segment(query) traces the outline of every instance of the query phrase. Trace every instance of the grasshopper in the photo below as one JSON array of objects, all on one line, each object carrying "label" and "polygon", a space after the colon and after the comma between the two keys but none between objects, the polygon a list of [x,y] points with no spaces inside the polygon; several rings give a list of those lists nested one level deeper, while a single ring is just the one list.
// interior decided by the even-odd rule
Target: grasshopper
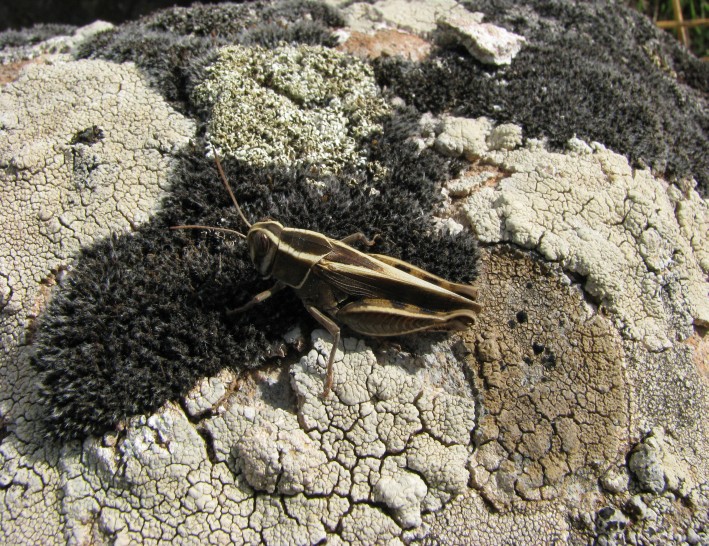
[{"label": "grasshopper", "polygon": [[277,282],[269,289],[256,295],[248,302],[229,313],[239,313],[249,309],[287,287],[292,288],[300,298],[309,314],[331,334],[333,343],[328,360],[323,396],[328,398],[333,382],[333,366],[343,324],[358,334],[379,337],[404,335],[425,331],[451,331],[464,329],[474,323],[482,307],[476,302],[478,291],[472,286],[450,282],[404,261],[385,255],[361,252],[349,245],[356,242],[371,246],[375,243],[359,231],[338,241],[315,231],[286,227],[273,219],[250,223],[243,213],[232,191],[216,153],[215,160],[222,181],[241,219],[248,228],[247,235],[232,229],[198,225],[175,226],[170,229],[205,229],[232,233],[246,240],[252,263],[263,278],[273,278]]}]

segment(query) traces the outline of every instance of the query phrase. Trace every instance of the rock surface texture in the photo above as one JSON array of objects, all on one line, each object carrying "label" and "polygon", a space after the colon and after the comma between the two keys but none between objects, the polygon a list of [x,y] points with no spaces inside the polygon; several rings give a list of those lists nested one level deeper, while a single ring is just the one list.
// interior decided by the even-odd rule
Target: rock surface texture
[{"label": "rock surface texture", "polygon": [[[707,164],[709,71],[639,16],[619,6],[556,4],[553,12],[540,3],[379,0],[367,3],[267,2],[168,9],[120,26],[60,27],[0,34],[0,297],[0,541],[4,544],[541,544],[709,544],[709,338],[709,217]],[[216,149],[249,221],[268,217],[340,238],[357,231],[380,236],[372,251],[400,257],[454,281],[475,283],[483,310],[468,331],[382,340],[345,335],[337,348],[287,291],[242,316],[226,313],[270,285],[253,272],[244,244],[219,233],[169,231],[176,224],[205,224],[245,231],[208,158]],[[332,396],[321,398],[327,356],[337,350]]]}]

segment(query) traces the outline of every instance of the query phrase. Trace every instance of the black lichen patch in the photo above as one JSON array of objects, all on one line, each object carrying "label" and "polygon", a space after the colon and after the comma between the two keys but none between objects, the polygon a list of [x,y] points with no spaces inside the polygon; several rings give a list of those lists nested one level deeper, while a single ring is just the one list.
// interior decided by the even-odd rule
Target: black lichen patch
[{"label": "black lichen patch", "polygon": [[216,305],[221,294],[225,305],[246,295],[238,291],[232,292],[228,271],[237,268],[245,269],[235,252],[214,253],[210,250],[223,244],[213,240],[196,246],[174,238],[165,225],[153,225],[127,236],[115,237],[82,252],[67,288],[57,293],[47,314],[41,320],[35,344],[36,354],[34,362],[40,373],[42,392],[48,407],[47,422],[50,431],[60,437],[78,437],[106,430],[130,415],[155,409],[165,401],[181,395],[199,376],[215,372],[225,365],[242,366],[262,350],[269,325],[259,332],[256,324],[231,324],[224,316],[224,308]]},{"label": "black lichen patch", "polygon": [[304,0],[290,0],[292,1],[269,2],[262,1],[239,4],[205,5],[197,4],[190,8],[175,8],[162,10],[142,19],[139,23],[151,30],[163,31],[179,35],[193,35],[213,38],[221,36],[244,45],[260,45],[264,47],[274,47],[282,43],[335,44],[336,42],[329,29],[344,26],[344,20],[335,9],[321,2]]},{"label": "black lichen patch", "polygon": [[[553,146],[562,146],[575,135],[587,141],[597,141],[629,157],[634,164],[649,166],[672,177],[694,176],[705,196],[709,193],[709,113],[706,94],[709,87],[709,66],[683,51],[672,38],[654,27],[645,17],[619,5],[609,6],[603,3],[556,3],[529,1],[522,7],[518,1],[468,1],[468,9],[485,13],[486,19],[524,36],[528,42],[509,67],[496,69],[481,65],[462,50],[442,50],[421,64],[384,57],[375,63],[379,81],[422,112],[449,113],[472,117],[487,115],[499,122],[514,122],[523,126],[526,137],[546,137]],[[527,16],[519,16],[523,8]]]},{"label": "black lichen patch", "polygon": [[189,96],[193,86],[201,80],[203,67],[210,61],[216,48],[236,44],[269,47],[285,44],[300,44],[333,46],[337,43],[332,31],[344,23],[335,10],[317,2],[254,2],[241,4],[199,5],[189,8],[174,8],[160,11],[93,37],[80,46],[77,56],[81,58],[102,59],[117,62],[133,62],[149,76],[151,81],[162,94],[180,108],[189,110]]},{"label": "black lichen patch", "polygon": [[[67,285],[57,292],[37,330],[33,363],[38,370],[42,394],[47,406],[47,428],[54,437],[69,438],[103,433],[131,415],[153,411],[166,401],[184,395],[199,377],[215,373],[226,365],[238,370],[259,365],[268,356],[270,345],[300,320],[311,320],[292,291],[284,291],[246,313],[230,316],[228,312],[274,282],[258,278],[248,258],[245,242],[235,237],[199,231],[169,231],[169,226],[196,223],[244,230],[211,162],[199,149],[182,159],[174,175],[174,188],[151,223],[128,235],[115,236],[81,252]],[[385,167],[386,176],[374,177],[366,170],[352,168],[336,176],[319,177],[308,169],[260,169],[225,161],[226,172],[246,215],[254,221],[270,217],[288,226],[311,229],[338,238],[360,231],[371,237],[379,233],[381,242],[371,251],[392,254],[454,281],[469,281],[475,276],[478,256],[474,239],[468,234],[453,238],[434,234],[431,215],[438,201],[436,184],[459,173],[462,164],[427,151],[420,154],[404,137],[411,120],[404,116],[391,119],[369,155]]]},{"label": "black lichen patch", "polygon": [[75,27],[63,24],[37,24],[32,27],[19,30],[15,30],[11,29],[0,32],[0,51],[10,47],[18,47],[35,45],[43,41],[59,36],[71,35],[74,31]]},{"label": "black lichen patch", "polygon": [[102,140],[105,137],[102,129],[96,125],[94,125],[83,130],[77,132],[72,138],[70,142],[72,144],[84,144],[91,146]]}]

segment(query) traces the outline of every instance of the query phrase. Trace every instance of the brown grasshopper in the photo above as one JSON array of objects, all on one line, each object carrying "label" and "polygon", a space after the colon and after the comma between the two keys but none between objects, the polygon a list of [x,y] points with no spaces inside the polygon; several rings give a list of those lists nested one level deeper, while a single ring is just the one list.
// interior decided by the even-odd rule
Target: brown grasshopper
[{"label": "brown grasshopper", "polygon": [[246,240],[252,262],[263,278],[275,278],[275,285],[230,313],[243,312],[287,287],[292,288],[301,299],[306,309],[333,337],[333,346],[329,354],[323,397],[328,397],[333,381],[333,365],[341,333],[339,323],[360,334],[379,337],[404,335],[425,331],[444,331],[463,330],[474,322],[482,307],[476,302],[478,291],[472,286],[450,282],[404,261],[385,255],[360,252],[348,244],[355,242],[373,245],[360,231],[338,241],[315,231],[285,227],[275,220],[266,220],[251,224],[244,215],[232,191],[218,158],[215,153],[216,164],[223,183],[242,220],[250,228],[246,235],[231,229],[197,225],[174,226],[170,229],[206,229],[233,233]]}]

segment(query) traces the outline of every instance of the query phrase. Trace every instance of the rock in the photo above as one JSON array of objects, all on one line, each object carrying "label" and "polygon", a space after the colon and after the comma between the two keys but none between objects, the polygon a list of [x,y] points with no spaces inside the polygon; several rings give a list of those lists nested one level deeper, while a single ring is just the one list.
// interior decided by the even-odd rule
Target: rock
[{"label": "rock", "polygon": [[375,59],[381,57],[399,57],[411,61],[419,62],[430,56],[431,44],[425,40],[413,34],[393,29],[383,29],[370,34],[354,31],[350,32],[340,46],[340,49],[354,55]]},{"label": "rock", "polygon": [[497,65],[509,65],[525,43],[525,38],[493,24],[480,22],[480,16],[473,13],[469,13],[459,16],[448,16],[437,20],[443,42],[458,42],[464,46],[472,56],[482,63]]},{"label": "rock", "polygon": [[605,507],[598,511],[596,515],[596,528],[599,535],[605,535],[608,537],[612,537],[619,534],[622,534],[628,523],[628,519],[620,510],[610,507]]},{"label": "rock", "polygon": [[614,467],[608,470],[600,479],[601,486],[610,493],[617,494],[627,491],[630,478],[628,470],[625,466],[621,467]]},{"label": "rock", "polygon": [[638,445],[631,455],[629,462],[629,467],[642,489],[655,494],[660,494],[665,490],[666,484],[664,471],[662,465],[662,454],[655,442],[650,441]]},{"label": "rock", "polygon": [[[0,542],[36,544],[132,543],[454,543],[481,544],[706,542],[709,470],[704,329],[707,316],[707,165],[703,69],[649,21],[621,6],[560,2],[551,11],[528,5],[474,2],[488,22],[452,0],[416,4],[399,0],[347,3],[342,12],[319,2],[270,2],[209,5],[164,10],[115,27],[33,29],[0,35],[0,189],[5,230],[0,239]],[[219,147],[238,198],[253,221],[267,216],[341,237],[359,229],[380,235],[388,249],[451,279],[476,280],[482,312],[469,332],[406,335],[396,343],[342,335],[332,398],[320,398],[330,337],[313,327],[297,298],[284,292],[246,316],[230,316],[227,311],[267,286],[251,268],[243,242],[215,233],[169,231],[178,222],[203,222],[244,231],[207,155],[211,143]],[[530,45],[509,64],[484,66],[464,50],[457,30],[453,47],[427,47],[440,21],[468,17],[482,30],[515,29]],[[368,54],[356,59],[333,48],[347,34]]]}]

